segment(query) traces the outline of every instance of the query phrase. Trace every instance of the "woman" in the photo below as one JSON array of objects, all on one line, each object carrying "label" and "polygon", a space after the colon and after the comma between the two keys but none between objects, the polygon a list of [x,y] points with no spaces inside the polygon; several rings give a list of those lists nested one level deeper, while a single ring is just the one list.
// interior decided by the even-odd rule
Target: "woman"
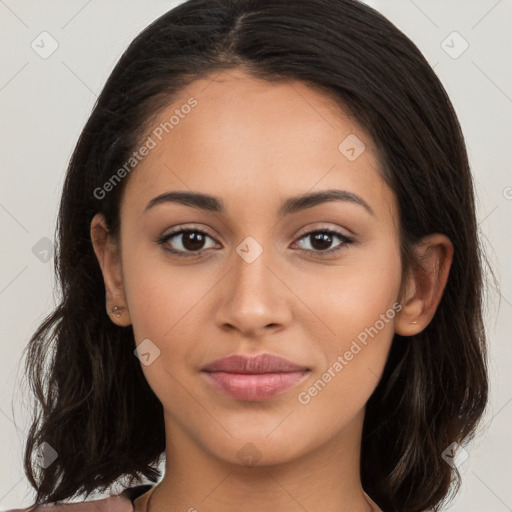
[{"label": "woman", "polygon": [[439,510],[459,482],[453,457],[474,434],[487,402],[488,387],[481,303],[482,271],[471,175],[460,125],[443,87],[415,45],[383,16],[358,1],[189,0],[160,17],[134,40],[112,72],[81,135],[67,173],[59,215],[57,268],[64,298],[36,332],[28,345],[27,367],[41,410],[40,421],[34,420],[25,450],[25,471],[37,494],[33,510],[44,504],[61,504],[75,495],[106,491],[121,478],[159,480],[158,464],[165,455],[165,473],[159,485],[136,485],[111,498],[64,506],[63,510],[180,511],[401,511]]}]

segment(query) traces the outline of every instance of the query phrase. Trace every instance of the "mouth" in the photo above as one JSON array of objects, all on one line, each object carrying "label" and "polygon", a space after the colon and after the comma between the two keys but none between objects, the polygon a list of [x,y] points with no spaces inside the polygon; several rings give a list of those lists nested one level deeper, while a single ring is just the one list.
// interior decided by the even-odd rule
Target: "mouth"
[{"label": "mouth", "polygon": [[236,355],[216,360],[202,368],[202,372],[206,377],[209,384],[222,393],[238,400],[251,401],[261,401],[280,394],[303,381],[309,374],[311,369],[282,358],[268,354],[262,354],[255,357]]}]

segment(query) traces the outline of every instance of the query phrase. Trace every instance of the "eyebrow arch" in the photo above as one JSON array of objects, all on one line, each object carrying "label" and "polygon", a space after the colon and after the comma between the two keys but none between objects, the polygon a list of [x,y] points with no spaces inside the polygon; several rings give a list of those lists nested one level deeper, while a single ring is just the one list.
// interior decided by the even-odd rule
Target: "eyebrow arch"
[{"label": "eyebrow arch", "polygon": [[[328,202],[334,201],[347,202],[363,206],[372,216],[376,216],[373,210],[359,195],[343,190],[331,189],[323,191],[305,194],[289,198],[283,202],[278,211],[278,215],[282,217]],[[211,212],[222,214],[226,213],[226,208],[222,200],[214,196],[198,192],[178,191],[171,191],[159,195],[149,201],[144,210],[144,212],[160,204],[172,202],[205,210]]]}]

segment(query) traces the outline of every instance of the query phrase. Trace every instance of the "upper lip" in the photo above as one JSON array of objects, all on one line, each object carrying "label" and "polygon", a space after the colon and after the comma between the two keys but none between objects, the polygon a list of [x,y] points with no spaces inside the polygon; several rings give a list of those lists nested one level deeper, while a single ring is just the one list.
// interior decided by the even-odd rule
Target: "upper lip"
[{"label": "upper lip", "polygon": [[304,371],[309,370],[309,368],[294,363],[286,359],[265,353],[256,356],[234,355],[212,361],[202,368],[203,371],[212,372],[222,372],[244,374],[252,374],[275,373],[283,372]]}]

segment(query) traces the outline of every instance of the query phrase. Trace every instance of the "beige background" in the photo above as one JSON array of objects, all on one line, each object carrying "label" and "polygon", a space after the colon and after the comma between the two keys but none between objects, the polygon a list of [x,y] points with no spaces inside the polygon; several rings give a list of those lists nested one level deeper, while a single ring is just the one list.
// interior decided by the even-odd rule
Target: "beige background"
[{"label": "beige background", "polygon": [[[2,241],[0,276],[1,345],[0,352],[0,510],[29,505],[34,495],[22,471],[22,447],[28,423],[27,409],[23,405],[27,392],[20,384],[24,375],[19,365],[22,351],[29,337],[54,304],[53,260],[44,261],[49,239],[53,238],[58,204],[66,166],[78,136],[106,79],[122,52],[138,32],[160,15],[181,2],[160,0],[57,0],[42,3],[35,0],[0,0],[0,142],[0,221]],[[460,468],[465,478],[462,490],[451,508],[454,512],[504,512],[512,509],[512,475],[510,427],[512,423],[511,349],[512,307],[511,242],[510,227],[512,215],[512,69],[509,62],[512,51],[512,0],[373,0],[368,2],[389,18],[417,44],[436,71],[451,97],[462,124],[477,185],[479,219],[489,255],[501,284],[501,296],[491,289],[488,299],[487,324],[490,341],[490,367],[492,379],[492,396],[486,420],[486,428],[471,446],[469,457]],[[30,45],[45,30],[58,44],[56,51],[44,60]],[[51,37],[47,37],[45,49],[51,49]]]}]

